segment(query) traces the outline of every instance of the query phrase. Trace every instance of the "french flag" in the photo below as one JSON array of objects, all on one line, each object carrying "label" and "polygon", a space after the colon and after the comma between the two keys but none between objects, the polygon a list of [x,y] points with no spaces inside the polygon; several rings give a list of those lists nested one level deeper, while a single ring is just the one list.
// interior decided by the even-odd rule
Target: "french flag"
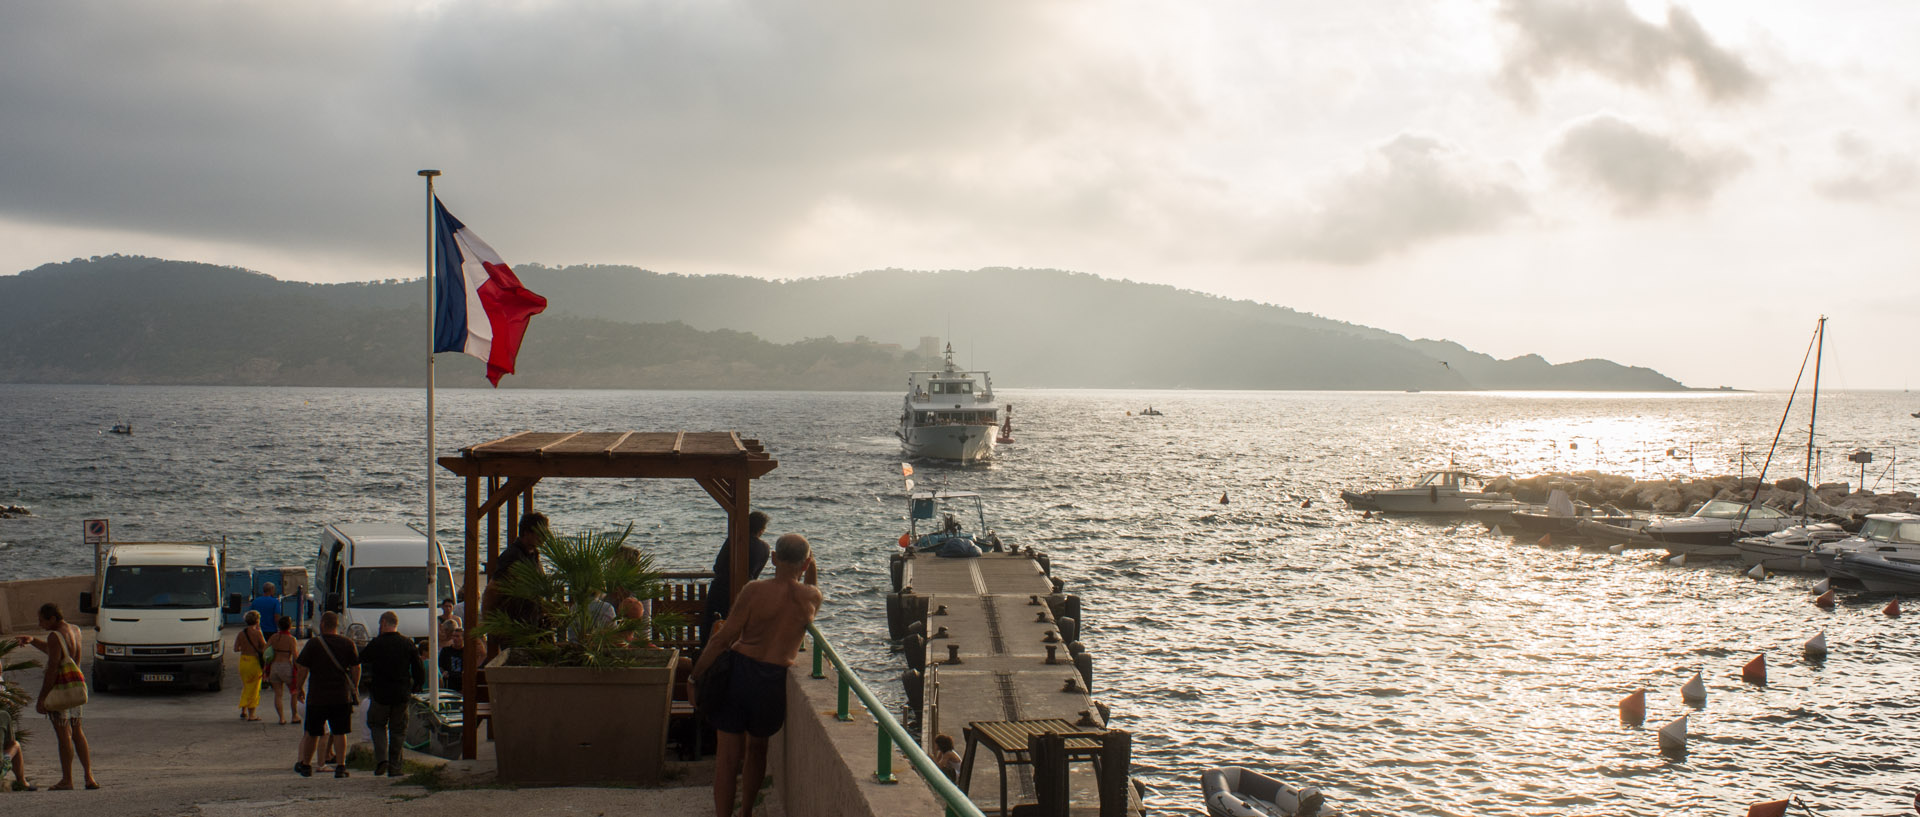
[{"label": "french flag", "polygon": [[530,318],[546,309],[547,299],[525,288],[507,264],[489,246],[450,213],[435,196],[436,221],[435,232],[438,260],[436,271],[437,307],[434,330],[434,352],[462,352],[487,362],[487,379],[497,388],[501,376],[514,373],[515,360]]}]

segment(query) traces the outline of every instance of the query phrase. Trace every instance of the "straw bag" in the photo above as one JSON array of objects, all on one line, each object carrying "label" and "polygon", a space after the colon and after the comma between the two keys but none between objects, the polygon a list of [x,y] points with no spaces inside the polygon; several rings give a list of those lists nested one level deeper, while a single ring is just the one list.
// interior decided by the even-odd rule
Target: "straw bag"
[{"label": "straw bag", "polygon": [[73,659],[75,648],[63,639],[63,658],[55,674],[54,685],[45,697],[43,707],[49,712],[64,712],[83,705],[88,701],[87,682],[78,664]]}]

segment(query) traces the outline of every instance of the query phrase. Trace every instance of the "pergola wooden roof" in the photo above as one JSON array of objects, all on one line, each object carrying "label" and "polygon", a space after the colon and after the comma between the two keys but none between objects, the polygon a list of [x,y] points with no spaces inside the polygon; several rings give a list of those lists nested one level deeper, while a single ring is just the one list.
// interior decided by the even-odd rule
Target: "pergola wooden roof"
[{"label": "pergola wooden roof", "polygon": [[[459,456],[440,457],[439,465],[466,479],[464,579],[469,617],[477,621],[481,615],[479,525],[486,521],[488,545],[485,560],[490,562],[499,552],[500,510],[506,508],[508,533],[517,530],[519,515],[533,509],[533,489],[543,478],[683,478],[696,480],[728,513],[731,563],[730,598],[737,598],[748,577],[748,525],[750,482],[778,467],[757,439],[742,439],[737,432],[523,432],[460,450]],[[463,672],[463,756],[471,760],[478,753],[477,671]],[[465,648],[465,667],[481,667],[479,639],[468,639]],[[481,479],[486,479],[485,496],[481,492]]]}]

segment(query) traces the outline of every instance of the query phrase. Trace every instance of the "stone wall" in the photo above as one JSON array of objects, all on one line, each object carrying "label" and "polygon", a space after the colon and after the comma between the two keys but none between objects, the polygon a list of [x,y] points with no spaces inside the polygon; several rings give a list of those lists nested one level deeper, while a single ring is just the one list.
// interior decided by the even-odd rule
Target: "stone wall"
[{"label": "stone wall", "polygon": [[80,612],[79,603],[80,593],[92,591],[93,576],[77,576],[0,582],[0,632],[17,633],[37,630],[38,608],[45,602],[58,603],[64,617],[70,622],[87,628],[94,624],[95,615]]},{"label": "stone wall", "polygon": [[[1764,484],[1756,477],[1723,475],[1685,479],[1637,480],[1629,476],[1606,474],[1595,470],[1521,477],[1501,476],[1488,481],[1487,490],[1510,493],[1522,501],[1543,502],[1554,487],[1565,490],[1572,499],[1596,506],[1610,504],[1625,510],[1646,510],[1666,514],[1687,514],[1712,498],[1747,502],[1756,495],[1761,503],[1795,514],[1799,513],[1806,482],[1795,476]],[[1870,513],[1920,512],[1920,497],[1906,490],[1884,494],[1852,489],[1848,482],[1821,483],[1807,492],[1806,513],[1811,516],[1856,519]]]},{"label": "stone wall", "polygon": [[876,724],[855,696],[851,698],[852,722],[837,721],[837,677],[829,663],[825,679],[810,678],[811,658],[806,653],[788,675],[788,718],[785,727],[770,740],[768,769],[775,779],[775,792],[787,817],[940,817],[945,807],[895,746],[892,767],[898,783],[882,784],[875,779],[877,745]]}]

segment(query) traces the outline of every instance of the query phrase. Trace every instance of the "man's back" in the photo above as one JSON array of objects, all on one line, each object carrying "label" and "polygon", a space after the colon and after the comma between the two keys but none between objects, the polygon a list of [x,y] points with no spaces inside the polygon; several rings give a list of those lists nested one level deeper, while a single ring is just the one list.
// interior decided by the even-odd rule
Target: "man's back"
[{"label": "man's back", "polygon": [[425,676],[417,650],[412,640],[396,632],[383,632],[367,644],[360,652],[360,660],[368,675],[369,693],[375,702],[390,705],[405,703],[409,694]]},{"label": "man's back", "polygon": [[743,588],[740,601],[735,605],[734,617],[742,623],[742,633],[733,650],[757,661],[791,667],[804,639],[806,630],[821,606],[822,596],[818,588],[793,579],[777,577],[750,583]]}]

